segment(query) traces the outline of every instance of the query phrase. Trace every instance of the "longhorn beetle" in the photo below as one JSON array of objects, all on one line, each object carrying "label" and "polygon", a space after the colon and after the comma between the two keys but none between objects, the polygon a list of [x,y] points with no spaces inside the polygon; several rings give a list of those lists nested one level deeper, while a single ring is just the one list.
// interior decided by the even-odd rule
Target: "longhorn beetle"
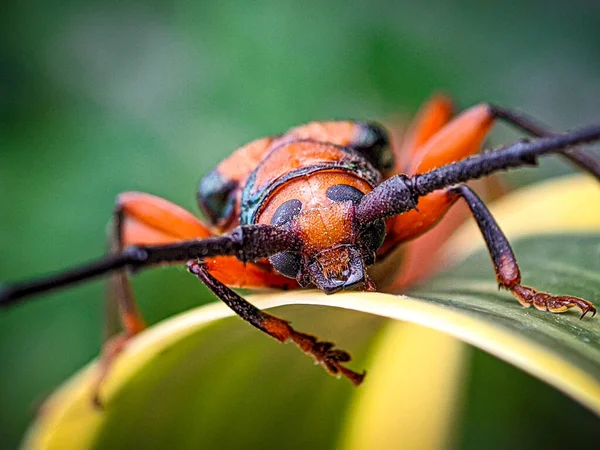
[{"label": "longhorn beetle", "polygon": [[[520,270],[509,243],[484,204],[465,182],[507,169],[536,164],[540,156],[556,153],[600,180],[600,162],[574,146],[600,140],[600,124],[562,134],[555,134],[516,112],[482,103],[454,117],[450,99],[435,95],[420,111],[400,146],[392,150],[386,131],[376,123],[349,121],[314,122],[290,130],[281,135],[258,139],[240,148],[202,179],[197,193],[199,206],[208,220],[208,224],[166,200],[145,193],[127,192],[118,196],[110,237],[111,253],[97,261],[41,279],[7,286],[0,291],[0,305],[7,307],[33,295],[110,273],[111,291],[119,305],[123,333],[105,342],[94,399],[99,403],[98,389],[110,366],[127,341],[146,327],[130,287],[130,274],[160,264],[181,263],[246,322],[282,342],[290,340],[334,375],[343,375],[358,386],[365,375],[344,367],[351,355],[311,335],[296,331],[288,322],[256,308],[230,288],[289,288],[314,286],[327,294],[349,289],[373,291],[382,279],[371,269],[396,256],[395,248],[432,228],[457,200],[465,201],[478,224],[488,248],[499,285],[511,292],[522,305],[558,313],[577,306],[582,312],[581,318],[597,311],[590,302],[577,297],[539,292],[521,283]],[[503,120],[533,137],[499,149],[476,154],[495,121]]]}]

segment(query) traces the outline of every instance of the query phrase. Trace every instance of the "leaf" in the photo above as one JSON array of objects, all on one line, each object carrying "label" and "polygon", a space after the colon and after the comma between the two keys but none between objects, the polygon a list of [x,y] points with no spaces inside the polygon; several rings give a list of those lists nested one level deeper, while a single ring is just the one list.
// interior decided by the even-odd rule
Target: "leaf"
[{"label": "leaf", "polygon": [[[369,374],[363,386],[355,390],[348,382],[327,376],[292,345],[280,345],[231,315],[224,305],[216,304],[194,310],[159,324],[133,340],[117,363],[103,391],[105,410],[94,410],[89,399],[94,366],[86,369],[53,395],[28,435],[28,448],[254,448],[331,448],[337,444],[345,448],[368,448],[379,440],[421,444],[421,448],[438,448],[451,442],[452,424],[449,420],[456,405],[464,370],[462,346],[446,334],[483,349],[548,382],[600,415],[600,322],[598,318],[581,320],[572,312],[556,315],[523,308],[506,292],[498,291],[488,255],[481,249],[458,266],[411,291],[411,297],[376,293],[342,293],[330,296],[314,292],[291,292],[251,296],[251,301],[261,308],[274,308],[273,313],[292,320],[296,329],[312,332],[353,353],[355,369],[366,367]],[[575,180],[557,182],[565,197],[555,203],[550,194],[558,186],[552,183],[532,190],[510,196],[506,205],[522,214],[505,222],[505,215],[497,215],[500,225],[512,230],[511,220],[525,228],[531,220],[542,227],[552,216],[567,219],[550,235],[526,236],[513,242],[525,282],[540,289],[582,296],[600,305],[600,209],[581,204],[590,220],[578,233],[558,234],[558,230],[572,231],[579,216],[572,211],[564,217],[561,212],[584,196],[590,201],[600,190],[592,182]],[[465,256],[464,241],[457,240],[447,254]],[[538,201],[534,216],[528,210],[531,198]],[[468,240],[481,241],[479,234],[470,233]]]},{"label": "leaf", "polygon": [[460,400],[465,373],[467,356],[466,345],[448,335],[428,328],[405,322],[392,322],[387,325],[372,353],[372,359],[368,365],[370,371],[368,381],[354,393],[341,436],[341,448],[348,450],[375,448],[393,448],[394,443],[401,443],[401,449],[442,449],[448,447],[456,430],[457,405]]}]

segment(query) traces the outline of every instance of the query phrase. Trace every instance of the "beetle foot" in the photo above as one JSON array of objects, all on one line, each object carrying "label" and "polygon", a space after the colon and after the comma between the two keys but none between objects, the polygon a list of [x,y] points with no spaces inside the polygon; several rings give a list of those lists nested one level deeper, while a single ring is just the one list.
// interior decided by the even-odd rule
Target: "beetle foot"
[{"label": "beetle foot", "polygon": [[316,362],[325,368],[331,375],[338,376],[342,375],[347,378],[356,386],[361,384],[367,372],[358,373],[343,366],[342,364],[351,361],[351,355],[346,351],[335,348],[334,344],[330,342],[319,341],[316,337],[308,334],[297,332],[294,330],[291,335],[290,338],[300,349],[314,358]]},{"label": "beetle foot", "polygon": [[539,292],[530,287],[521,285],[515,285],[511,290],[513,294],[523,306],[528,307],[532,305],[537,309],[543,311],[549,311],[553,313],[562,313],[573,307],[579,308],[582,311],[581,320],[590,312],[594,317],[597,311],[594,305],[590,302],[581,298],[572,296],[557,296],[542,292]]},{"label": "beetle foot", "polygon": [[324,367],[331,375],[338,376],[345,376],[356,386],[361,385],[366,373],[357,373],[343,366],[343,364],[350,361],[351,357],[348,352],[335,348],[334,343],[319,341],[317,337],[294,330],[289,324],[289,322],[266,313],[263,313],[263,319],[259,328],[281,342],[292,341],[304,352],[312,356],[316,363]]}]

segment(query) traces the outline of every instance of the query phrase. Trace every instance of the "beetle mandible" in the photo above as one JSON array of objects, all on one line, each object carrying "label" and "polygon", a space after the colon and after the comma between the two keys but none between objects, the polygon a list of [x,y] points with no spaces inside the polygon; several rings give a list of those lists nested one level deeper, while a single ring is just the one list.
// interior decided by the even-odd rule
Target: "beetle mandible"
[{"label": "beetle mandible", "polygon": [[[522,305],[559,313],[576,306],[584,315],[597,312],[591,302],[577,297],[539,292],[521,283],[520,270],[510,245],[487,208],[466,182],[502,170],[536,164],[538,157],[555,152],[600,180],[600,162],[574,146],[600,140],[600,125],[562,134],[557,134],[516,112],[488,104],[479,104],[455,116],[451,100],[438,94],[424,104],[401,144],[392,149],[385,129],[376,123],[352,121],[315,122],[294,128],[281,135],[258,139],[240,148],[201,180],[197,200],[208,224],[171,202],[145,193],[127,192],[118,196],[110,236],[111,253],[99,260],[46,278],[7,286],[0,293],[0,306],[13,305],[26,297],[109,273],[111,290],[119,306],[123,332],[105,343],[94,399],[99,404],[99,387],[116,357],[128,340],[147,326],[137,307],[130,284],[131,273],[159,264],[182,263],[241,318],[281,342],[291,340],[332,374],[345,376],[357,386],[365,376],[346,367],[350,354],[291,327],[288,322],[256,308],[230,288],[294,288],[314,286],[327,294],[350,289],[373,290],[386,279],[376,268],[399,255],[394,249],[432,228],[456,201],[465,200],[480,229],[489,251],[499,286],[511,292]],[[496,121],[503,120],[536,139],[477,154],[485,138]]]}]

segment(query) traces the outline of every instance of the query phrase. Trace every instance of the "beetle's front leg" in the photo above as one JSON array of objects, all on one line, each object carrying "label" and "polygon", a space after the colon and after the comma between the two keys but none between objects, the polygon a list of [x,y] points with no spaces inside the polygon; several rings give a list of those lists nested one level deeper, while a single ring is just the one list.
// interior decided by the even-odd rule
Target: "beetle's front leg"
[{"label": "beetle's front leg", "polygon": [[530,287],[521,284],[521,274],[516,259],[508,241],[491,214],[485,205],[473,191],[467,185],[461,185],[449,191],[448,195],[461,197],[465,200],[475,219],[483,235],[494,265],[497,280],[500,286],[510,291],[523,306],[528,307],[532,305],[539,310],[557,313],[563,312],[572,307],[578,307],[582,312],[581,319],[588,313],[596,314],[596,309],[591,302],[574,296],[558,296],[536,290]]},{"label": "beetle's front leg", "polygon": [[362,381],[366,373],[358,373],[346,368],[343,364],[351,361],[351,356],[345,351],[335,348],[333,343],[320,341],[314,336],[296,331],[284,320],[260,310],[213,277],[208,271],[201,260],[192,260],[187,263],[189,271],[195,275],[221,300],[240,317],[255,327],[281,342],[292,341],[304,352],[310,355],[332,375],[342,375],[346,377],[357,387]]}]

